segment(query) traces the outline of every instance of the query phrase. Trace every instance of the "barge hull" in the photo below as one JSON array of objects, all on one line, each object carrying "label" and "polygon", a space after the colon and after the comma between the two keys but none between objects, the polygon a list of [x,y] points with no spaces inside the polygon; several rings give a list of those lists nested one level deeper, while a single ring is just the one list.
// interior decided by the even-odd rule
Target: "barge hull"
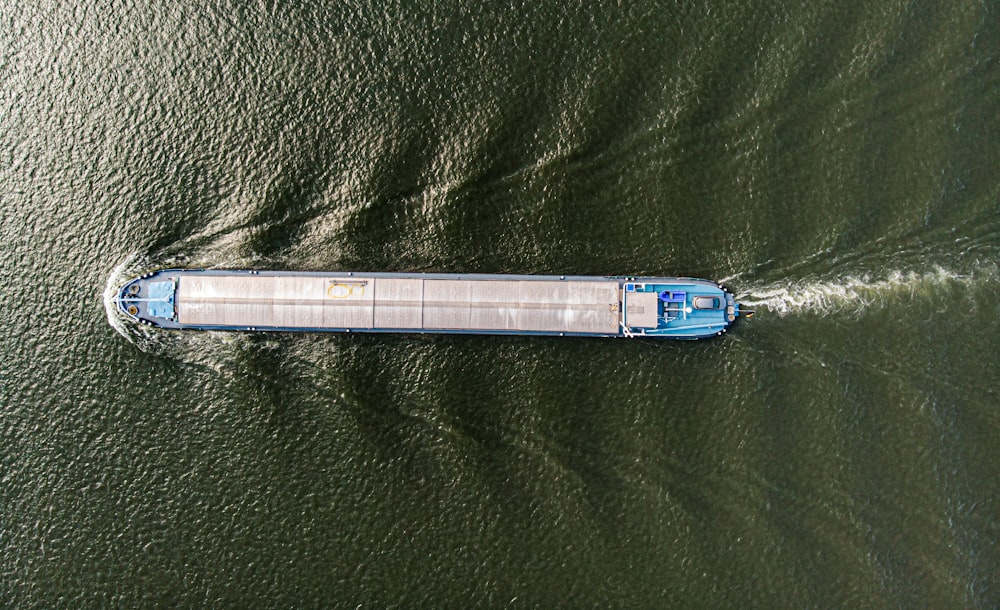
[{"label": "barge hull", "polygon": [[[118,309],[136,321],[164,328],[183,329],[357,332],[402,332],[539,335],[610,336],[648,336],[689,339],[721,334],[739,313],[731,295],[714,282],[688,278],[652,278],[460,274],[350,273],[174,269],[154,272],[126,283],[117,296]],[[690,306],[697,299],[714,299],[711,311]]]}]

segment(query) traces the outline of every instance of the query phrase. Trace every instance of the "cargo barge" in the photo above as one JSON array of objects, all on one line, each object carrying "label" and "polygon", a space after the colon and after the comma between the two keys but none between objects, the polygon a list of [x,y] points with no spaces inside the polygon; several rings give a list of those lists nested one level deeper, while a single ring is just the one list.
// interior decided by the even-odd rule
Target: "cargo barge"
[{"label": "cargo barge", "polygon": [[125,283],[114,298],[117,309],[132,321],[166,329],[253,331],[439,333],[699,339],[723,334],[739,317],[753,314],[741,308],[730,292],[716,282],[693,278],[411,273],[307,272],[241,270],[168,269],[149,273]]}]

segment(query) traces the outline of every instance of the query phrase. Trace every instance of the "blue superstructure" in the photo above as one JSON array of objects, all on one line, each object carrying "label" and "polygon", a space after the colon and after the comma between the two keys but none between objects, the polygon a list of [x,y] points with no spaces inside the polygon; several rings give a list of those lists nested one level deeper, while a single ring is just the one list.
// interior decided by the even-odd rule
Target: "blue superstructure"
[{"label": "blue superstructure", "polygon": [[[688,278],[658,279],[638,279],[623,283],[625,308],[622,327],[624,336],[644,336],[670,338],[699,338],[724,332],[740,314],[740,308],[732,294],[713,282]],[[635,313],[629,310],[642,310]],[[655,309],[655,320],[652,313]]]}]

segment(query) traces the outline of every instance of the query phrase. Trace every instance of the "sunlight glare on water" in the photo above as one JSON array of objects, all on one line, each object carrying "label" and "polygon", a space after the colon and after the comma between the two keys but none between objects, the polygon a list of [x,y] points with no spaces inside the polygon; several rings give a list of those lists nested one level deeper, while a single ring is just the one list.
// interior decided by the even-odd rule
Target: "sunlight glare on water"
[{"label": "sunlight glare on water", "polygon": [[[335,2],[82,3],[23,0],[0,9],[0,488],[0,607],[461,608],[1000,607],[1000,547],[996,543],[1000,466],[997,358],[1000,348],[999,23],[991,3],[774,2],[454,4]],[[166,332],[125,322],[114,309],[114,290],[128,279],[163,267],[720,277],[759,314],[717,340],[690,342],[571,338]]]}]

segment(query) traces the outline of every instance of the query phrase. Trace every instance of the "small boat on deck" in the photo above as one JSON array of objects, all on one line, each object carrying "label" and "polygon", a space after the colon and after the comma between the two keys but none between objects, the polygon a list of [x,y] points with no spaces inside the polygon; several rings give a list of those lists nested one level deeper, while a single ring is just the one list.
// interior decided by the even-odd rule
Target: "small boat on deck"
[{"label": "small boat on deck", "polygon": [[477,274],[327,272],[179,269],[165,269],[125,282],[114,297],[117,310],[135,322],[168,329],[251,331],[432,333],[664,338],[669,339],[697,339],[721,335],[740,317],[750,317],[753,312],[741,309],[731,293],[716,282],[696,278]]}]

